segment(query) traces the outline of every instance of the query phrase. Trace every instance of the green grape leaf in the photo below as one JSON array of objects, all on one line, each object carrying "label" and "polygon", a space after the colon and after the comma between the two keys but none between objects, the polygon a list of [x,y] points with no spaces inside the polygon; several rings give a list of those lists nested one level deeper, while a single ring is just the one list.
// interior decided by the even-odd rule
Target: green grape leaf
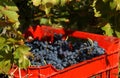
[{"label": "green grape leaf", "polygon": [[5,44],[3,43],[7,40],[3,37],[0,37],[0,44]]},{"label": "green grape leaf", "polygon": [[53,5],[55,5],[59,4],[59,0],[43,0],[42,3],[43,5],[47,5],[45,4],[49,3]]},{"label": "green grape leaf", "polygon": [[59,4],[59,0],[51,0],[50,3],[51,1],[53,5],[55,5]]},{"label": "green grape leaf", "polygon": [[117,4],[113,1],[111,2],[110,3],[110,7],[112,10],[115,9]]},{"label": "green grape leaf", "polygon": [[49,24],[49,19],[47,18],[41,18],[40,20],[40,24],[47,24],[45,25]]},{"label": "green grape leaf", "polygon": [[61,0],[61,6],[64,6],[67,1],[68,0]]},{"label": "green grape leaf", "polygon": [[18,11],[18,7],[15,5],[14,1],[8,0],[0,0],[0,4],[3,6],[8,10],[14,11]]},{"label": "green grape leaf", "polygon": [[113,29],[111,27],[110,23],[107,23],[103,28],[102,26],[102,30],[105,31],[105,35],[109,36],[113,36]]},{"label": "green grape leaf", "polygon": [[34,6],[39,6],[41,4],[41,0],[32,0]]},{"label": "green grape leaf", "polygon": [[5,73],[6,75],[9,71],[11,67],[11,60],[10,59],[0,58],[0,73]]},{"label": "green grape leaf", "polygon": [[1,4],[0,6],[0,11],[4,8]]},{"label": "green grape leaf", "polygon": [[116,2],[117,6],[116,5],[116,10],[120,10],[120,0],[113,0]]},{"label": "green grape leaf", "polygon": [[12,50],[9,49],[11,48],[7,45],[4,45],[4,48],[0,50],[0,73],[8,73],[11,67],[12,63]]},{"label": "green grape leaf", "polygon": [[120,0],[112,0],[110,3],[110,5],[111,9],[117,8],[116,9],[116,10],[120,10]]},{"label": "green grape leaf", "polygon": [[50,12],[51,8],[47,8],[47,6],[44,11],[45,11],[45,12],[47,16]]},{"label": "green grape leaf", "polygon": [[14,52],[14,60],[15,64],[19,66],[20,68],[24,68],[24,69],[28,67],[29,65],[30,67],[30,62],[28,58],[27,57],[31,55],[29,51],[30,49],[30,48],[24,45],[22,45],[18,47]]},{"label": "green grape leaf", "polygon": [[1,37],[0,38],[0,50],[4,47],[6,40],[5,38]]},{"label": "green grape leaf", "polygon": [[61,22],[61,21],[65,22],[69,20],[66,18],[58,18],[54,20],[57,22]]},{"label": "green grape leaf", "polygon": [[47,14],[45,15],[48,15],[51,9],[50,5],[49,7],[48,5],[49,4],[45,5],[41,5],[40,8],[42,10]]},{"label": "green grape leaf", "polygon": [[12,38],[8,38],[7,40],[7,44],[12,44],[10,43],[14,44],[18,41]]},{"label": "green grape leaf", "polygon": [[97,10],[96,7],[97,0],[94,0],[91,6],[93,7],[94,13],[95,18],[96,17],[100,17],[101,15],[100,11]]},{"label": "green grape leaf", "polygon": [[120,32],[119,31],[115,31],[115,35],[116,34],[119,39],[120,37]]},{"label": "green grape leaf", "polygon": [[3,15],[0,11],[0,19]]},{"label": "green grape leaf", "polygon": [[11,11],[19,11],[19,9],[15,6],[6,6],[6,10],[7,9]]},{"label": "green grape leaf", "polygon": [[8,17],[9,22],[17,22],[18,20],[19,15],[14,11],[6,10],[4,9],[0,12],[3,12],[1,13]]},{"label": "green grape leaf", "polygon": [[14,23],[13,26],[13,27],[17,29],[18,27],[19,29],[20,22],[18,21]]}]

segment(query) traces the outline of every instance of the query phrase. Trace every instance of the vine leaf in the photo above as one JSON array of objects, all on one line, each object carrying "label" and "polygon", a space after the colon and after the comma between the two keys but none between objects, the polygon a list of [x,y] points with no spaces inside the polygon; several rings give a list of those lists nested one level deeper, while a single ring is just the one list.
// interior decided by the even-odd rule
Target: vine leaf
[{"label": "vine leaf", "polygon": [[26,58],[30,55],[31,55],[29,51],[30,49],[30,48],[24,45],[22,45],[18,47],[14,52],[14,58],[15,60],[14,61],[17,65],[18,66],[21,68],[25,68],[24,69],[28,67],[29,65],[30,67],[30,62],[28,58]]},{"label": "vine leaf", "polygon": [[4,47],[6,39],[2,37],[0,37],[0,50]]},{"label": "vine leaf", "polygon": [[110,1],[110,7],[112,10],[116,8],[116,4],[113,0],[111,3]]},{"label": "vine leaf", "polygon": [[59,0],[43,0],[42,3],[44,5],[46,5],[48,3],[55,5],[59,4]]},{"label": "vine leaf", "polygon": [[6,43],[6,40],[2,38],[0,38],[0,40],[2,39],[4,40],[0,41],[0,44],[3,44],[1,45],[0,46],[0,73],[8,73],[11,67],[12,63],[12,59],[13,55],[12,57],[12,51],[10,47],[10,45],[9,47]]},{"label": "vine leaf", "polygon": [[96,7],[97,0],[94,0],[91,6],[93,7],[94,13],[95,18],[96,17],[100,17],[101,15],[100,11],[97,10]]},{"label": "vine leaf", "polygon": [[9,21],[14,23],[15,22],[19,21],[18,20],[19,15],[14,11],[6,10],[5,9],[1,11],[5,16],[7,16]]},{"label": "vine leaf", "polygon": [[113,29],[111,27],[110,23],[107,23],[103,28],[102,26],[102,30],[106,31],[105,32],[105,35],[109,36],[113,36]]},{"label": "vine leaf", "polygon": [[8,10],[15,11],[19,11],[17,6],[16,6],[14,2],[9,0],[10,1],[5,0],[1,0],[0,4],[1,2],[1,6],[2,5]]},{"label": "vine leaf", "polygon": [[32,0],[34,6],[39,6],[41,4],[41,0]]},{"label": "vine leaf", "polygon": [[49,19],[45,18],[41,18],[40,20],[40,24],[47,24],[45,25],[49,24]]},{"label": "vine leaf", "polygon": [[62,0],[61,2],[61,6],[64,6],[65,4],[68,0]]},{"label": "vine leaf", "polygon": [[114,0],[110,2],[110,5],[111,9],[115,9],[116,7],[116,10],[120,10],[120,0]]},{"label": "vine leaf", "polygon": [[[0,52],[0,73],[8,73],[11,67],[11,60],[10,59],[6,59],[5,54],[3,57]],[[7,56],[10,55],[9,53]]]},{"label": "vine leaf", "polygon": [[7,4],[6,8],[11,11],[19,11],[17,7],[15,6],[8,6]]},{"label": "vine leaf", "polygon": [[117,6],[116,5],[116,10],[120,10],[120,0],[113,0],[116,2]]},{"label": "vine leaf", "polygon": [[120,32],[119,31],[115,31],[116,34],[119,39],[120,37]]},{"label": "vine leaf", "polygon": [[2,15],[0,11],[0,19],[3,15],[3,13]]}]

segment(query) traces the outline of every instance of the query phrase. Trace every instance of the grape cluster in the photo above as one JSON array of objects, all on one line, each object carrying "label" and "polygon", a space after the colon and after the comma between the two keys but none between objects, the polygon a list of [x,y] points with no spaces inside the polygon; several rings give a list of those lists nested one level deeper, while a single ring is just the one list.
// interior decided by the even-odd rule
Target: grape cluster
[{"label": "grape cluster", "polygon": [[69,40],[64,40],[62,39],[62,35],[60,34],[55,34],[54,37],[54,41],[52,43],[47,41],[34,40],[30,42],[26,42],[25,44],[31,48],[31,52],[33,53],[34,57],[35,58],[29,58],[31,62],[32,66],[33,65],[43,66],[49,64],[53,65],[56,69],[63,69],[74,64],[81,62],[85,60],[87,60],[100,55],[103,54],[104,54],[105,50],[103,48],[99,47],[97,42],[96,41],[90,42],[90,41],[86,39],[87,40],[82,40],[81,38],[81,41],[73,42]]},{"label": "grape cluster", "polygon": [[0,74],[0,78],[8,78],[8,76],[4,74]]}]

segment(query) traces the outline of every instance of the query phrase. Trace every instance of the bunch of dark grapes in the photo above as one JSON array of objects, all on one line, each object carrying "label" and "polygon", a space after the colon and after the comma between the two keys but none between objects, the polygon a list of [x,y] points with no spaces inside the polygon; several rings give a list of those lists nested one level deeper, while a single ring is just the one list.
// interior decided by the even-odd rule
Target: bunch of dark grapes
[{"label": "bunch of dark grapes", "polygon": [[0,78],[8,78],[8,75],[2,74],[0,74]]},{"label": "bunch of dark grapes", "polygon": [[31,57],[29,58],[31,62],[31,64],[37,66],[37,65],[39,66],[43,66],[49,64],[53,65],[56,69],[63,69],[77,63],[87,60],[100,55],[105,53],[103,52],[105,52],[103,48],[99,47],[98,43],[96,41],[86,40],[88,39],[79,41],[73,43],[72,41],[68,40],[64,40],[62,39],[62,35],[60,34],[55,34],[54,37],[54,41],[51,43],[47,41],[34,40],[29,42],[24,43],[31,48],[31,52],[32,52],[34,56],[32,59]]}]

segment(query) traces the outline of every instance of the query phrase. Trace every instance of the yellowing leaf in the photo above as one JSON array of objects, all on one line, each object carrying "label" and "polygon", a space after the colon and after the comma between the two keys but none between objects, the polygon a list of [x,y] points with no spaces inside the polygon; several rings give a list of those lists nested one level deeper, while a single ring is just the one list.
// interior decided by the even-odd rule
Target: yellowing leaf
[{"label": "yellowing leaf", "polygon": [[116,10],[120,10],[120,0],[115,0],[116,4],[117,4],[116,9]]},{"label": "yellowing leaf", "polygon": [[5,9],[1,11],[4,15],[8,17],[8,21],[10,22],[14,22],[13,23],[18,21],[18,19],[19,15],[14,11],[6,10]]},{"label": "yellowing leaf", "polygon": [[120,10],[120,0],[112,0],[110,3],[110,5],[111,9],[117,8],[116,9],[116,10]]},{"label": "yellowing leaf", "polygon": [[19,11],[17,7],[15,6],[6,6],[7,9],[13,11]]},{"label": "yellowing leaf", "polygon": [[45,4],[49,3],[55,5],[59,4],[59,0],[43,0],[42,3],[42,4],[46,5]]},{"label": "yellowing leaf", "polygon": [[94,0],[92,5],[91,6],[93,7],[94,13],[95,18],[96,17],[100,17],[101,15],[100,11],[97,11],[96,6],[96,4],[97,0]]},{"label": "yellowing leaf", "polygon": [[41,0],[32,0],[34,6],[39,6],[41,4]]},{"label": "yellowing leaf", "polygon": [[13,27],[17,29],[18,27],[19,29],[20,22],[18,21],[14,23],[13,26]]},{"label": "yellowing leaf", "polygon": [[64,6],[65,4],[68,0],[61,0],[61,6]]},{"label": "yellowing leaf", "polygon": [[45,12],[47,16],[48,15],[50,11],[51,8],[45,8]]},{"label": "yellowing leaf", "polygon": [[111,27],[110,23],[107,23],[103,28],[102,26],[102,30],[105,31],[105,35],[109,36],[113,36],[113,29]]}]

